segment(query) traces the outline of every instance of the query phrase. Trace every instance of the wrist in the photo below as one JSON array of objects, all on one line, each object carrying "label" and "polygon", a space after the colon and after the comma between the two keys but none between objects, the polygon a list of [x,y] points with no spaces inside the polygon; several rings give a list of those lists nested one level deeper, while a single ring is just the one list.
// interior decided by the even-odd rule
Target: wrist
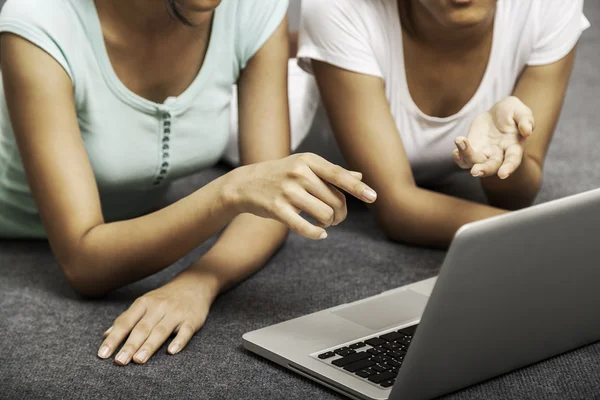
[{"label": "wrist", "polygon": [[225,209],[229,213],[234,217],[244,212],[242,196],[240,192],[240,182],[243,182],[243,178],[239,178],[244,167],[239,167],[222,176],[220,180],[219,195],[219,200]]},{"label": "wrist", "polygon": [[215,273],[196,267],[192,265],[174,278],[172,284],[176,285],[181,284],[186,287],[191,288],[195,293],[202,294],[210,298],[210,301],[214,300],[218,295],[222,289],[223,286],[220,278]]}]

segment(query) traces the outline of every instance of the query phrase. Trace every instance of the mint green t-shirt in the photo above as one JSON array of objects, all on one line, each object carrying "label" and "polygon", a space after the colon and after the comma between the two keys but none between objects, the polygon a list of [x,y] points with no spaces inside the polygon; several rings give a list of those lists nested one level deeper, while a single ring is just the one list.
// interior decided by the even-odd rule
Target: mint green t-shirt
[{"label": "mint green t-shirt", "polygon": [[[213,165],[221,158],[228,141],[232,87],[249,61],[268,39],[284,19],[288,6],[288,0],[223,0],[215,11],[210,42],[201,71],[185,92],[160,104],[145,99],[128,90],[114,72],[107,53],[94,0],[8,0],[0,15],[0,32],[10,32],[21,36],[44,50],[62,66],[72,80],[79,127],[100,193],[103,213],[106,221],[128,219],[149,212],[173,180],[195,173]],[[46,236],[25,176],[8,113],[4,95],[0,99],[0,238],[42,238]],[[62,163],[61,154],[56,154],[56,163]]]}]

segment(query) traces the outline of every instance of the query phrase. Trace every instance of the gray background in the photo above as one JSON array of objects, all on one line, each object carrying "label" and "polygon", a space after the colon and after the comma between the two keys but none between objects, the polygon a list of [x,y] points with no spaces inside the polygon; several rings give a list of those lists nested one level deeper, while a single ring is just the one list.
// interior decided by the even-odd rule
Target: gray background
[{"label": "gray background", "polygon": [[[160,274],[112,293],[109,297],[96,301],[84,301],[71,291],[58,268],[45,241],[0,241],[0,399],[70,398],[81,399],[181,398],[187,399],[342,399],[339,395],[243,350],[240,337],[245,332],[308,313],[355,300],[435,275],[444,257],[444,252],[405,246],[387,241],[366,209],[352,202],[348,222],[330,230],[330,237],[324,242],[311,242],[292,234],[286,245],[264,269],[217,300],[206,324],[181,354],[168,357],[165,347],[145,366],[118,367],[111,362],[97,359],[95,355],[101,342],[101,334],[135,298],[162,284],[208,247],[209,243]],[[599,94],[600,88],[600,2],[587,0],[586,13],[593,26],[582,38],[575,70],[563,113],[547,162],[544,185],[538,201],[542,202],[600,186]],[[600,345],[595,344],[506,375],[448,397],[452,399],[522,399],[559,400],[600,398]],[[219,167],[176,184],[171,197],[183,196],[223,172]],[[474,181],[461,176],[454,186],[443,189],[478,199],[481,195]]]}]

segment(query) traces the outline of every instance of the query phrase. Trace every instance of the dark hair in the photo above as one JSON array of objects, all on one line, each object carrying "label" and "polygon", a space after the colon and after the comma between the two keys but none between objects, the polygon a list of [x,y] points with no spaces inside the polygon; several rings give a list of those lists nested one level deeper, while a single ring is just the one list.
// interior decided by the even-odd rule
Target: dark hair
[{"label": "dark hair", "polygon": [[400,17],[402,21],[402,27],[408,34],[410,36],[414,38],[417,36],[413,21],[412,20],[412,4],[411,0],[398,0],[399,4]]},{"label": "dark hair", "polygon": [[193,25],[183,14],[177,2],[177,0],[167,0],[167,3],[169,10],[174,17],[184,24],[188,26],[192,26]]}]

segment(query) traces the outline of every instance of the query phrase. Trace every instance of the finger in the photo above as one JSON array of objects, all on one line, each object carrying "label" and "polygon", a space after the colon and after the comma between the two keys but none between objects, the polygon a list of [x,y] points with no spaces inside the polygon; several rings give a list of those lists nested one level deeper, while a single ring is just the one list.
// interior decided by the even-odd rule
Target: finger
[{"label": "finger", "polygon": [[518,145],[511,145],[506,151],[504,157],[504,161],[498,172],[498,177],[501,179],[505,179],[514,173],[521,164],[523,156],[523,150],[522,146]]},{"label": "finger", "polygon": [[466,137],[459,137],[455,140],[455,144],[459,152],[460,156],[466,166],[465,168],[471,168],[476,164],[487,162],[488,158],[481,153],[473,149]]},{"label": "finger", "polygon": [[532,110],[528,107],[520,100],[515,101],[514,115],[513,117],[515,122],[518,127],[520,134],[524,137],[529,137],[533,132],[535,128],[535,121]]},{"label": "finger", "polygon": [[196,331],[192,326],[192,325],[188,323],[184,323],[178,330],[176,337],[172,341],[168,348],[168,352],[172,355],[178,354],[189,342],[191,338],[192,338]]},{"label": "finger", "polygon": [[463,169],[467,169],[469,168],[468,164],[465,163],[458,149],[454,149],[453,152],[453,158],[455,162],[459,167]]},{"label": "finger", "polygon": [[113,325],[112,329],[103,342],[98,352],[98,357],[105,359],[111,356],[118,347],[144,315],[146,311],[145,307],[138,303],[134,303],[133,305],[116,319]]},{"label": "finger", "polygon": [[357,179],[362,181],[363,177],[363,174],[359,172],[353,171],[348,171],[351,175]]},{"label": "finger", "polygon": [[325,182],[315,175],[313,179],[307,180],[305,187],[308,192],[323,203],[331,208],[334,214],[333,219],[329,225],[322,227],[326,227],[330,225],[337,225],[343,221],[344,221],[347,216],[347,207],[345,195],[333,186]]},{"label": "finger", "polygon": [[311,216],[318,222],[321,227],[327,228],[333,224],[335,215],[334,209],[319,199],[303,190],[299,191],[300,192],[293,196],[291,200],[292,205]]},{"label": "finger", "polygon": [[154,328],[160,321],[165,314],[151,313],[146,313],[142,319],[138,322],[131,332],[127,340],[115,358],[115,362],[120,365],[126,365],[130,363],[134,354],[135,354],[147,339]]},{"label": "finger", "polygon": [[113,328],[113,326],[110,327],[104,332],[103,337],[105,338],[109,335]]},{"label": "finger", "polygon": [[172,319],[163,318],[152,330],[147,339],[134,356],[133,361],[138,364],[146,363],[150,358],[165,342],[178,325],[176,321]]},{"label": "finger", "polygon": [[477,164],[471,169],[472,176],[477,177],[485,177],[493,175],[497,173],[502,164],[503,160],[503,151],[499,148],[495,148],[491,155],[487,161],[483,163]]},{"label": "finger", "polygon": [[335,165],[320,157],[315,155],[307,157],[307,163],[314,173],[322,179],[332,184],[359,199],[367,203],[373,203],[377,198],[376,192],[371,188],[360,180],[353,176],[350,172],[339,166]]},{"label": "finger", "polygon": [[289,227],[293,231],[309,239],[320,240],[327,238],[327,232],[323,229],[312,224],[300,216],[297,211],[293,209],[291,205],[285,204],[286,205],[278,206],[275,214],[278,220]]}]

